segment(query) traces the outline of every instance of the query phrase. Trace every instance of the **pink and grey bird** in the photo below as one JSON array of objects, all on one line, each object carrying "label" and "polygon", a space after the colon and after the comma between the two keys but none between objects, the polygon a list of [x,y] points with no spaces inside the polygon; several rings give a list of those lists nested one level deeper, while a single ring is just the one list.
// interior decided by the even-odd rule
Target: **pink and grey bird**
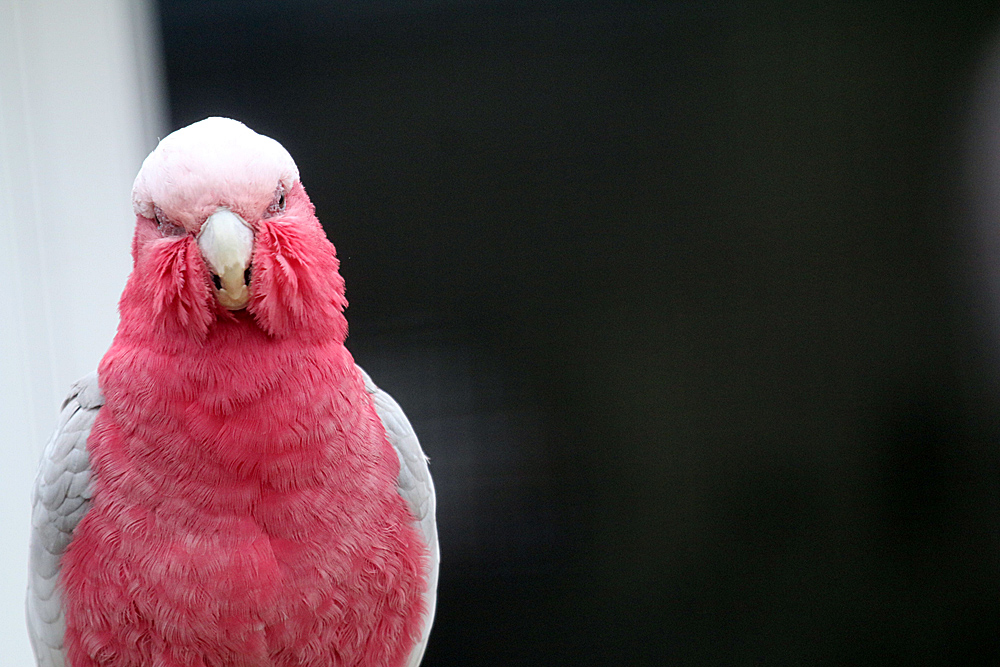
[{"label": "pink and grey bird", "polygon": [[425,458],[404,412],[354,362],[346,347],[345,296],[336,253],[319,223],[292,158],[280,144],[230,119],[210,118],[169,134],[145,160],[132,187],[136,224],[132,247],[133,269],[120,300],[119,330],[96,372],[77,383],[64,404],[57,429],[45,450],[34,494],[27,615],[39,667],[413,667],[421,663],[434,613],[438,565],[434,491]]}]

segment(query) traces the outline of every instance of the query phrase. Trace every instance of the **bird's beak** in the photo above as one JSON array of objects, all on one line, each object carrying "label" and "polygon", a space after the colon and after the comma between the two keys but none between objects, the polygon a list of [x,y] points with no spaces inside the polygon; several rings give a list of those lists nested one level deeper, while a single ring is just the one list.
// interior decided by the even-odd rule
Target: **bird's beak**
[{"label": "bird's beak", "polygon": [[220,208],[204,222],[197,238],[198,246],[213,275],[216,296],[222,305],[231,310],[238,310],[245,307],[249,299],[250,265],[253,248],[253,231],[244,219],[226,208]]}]

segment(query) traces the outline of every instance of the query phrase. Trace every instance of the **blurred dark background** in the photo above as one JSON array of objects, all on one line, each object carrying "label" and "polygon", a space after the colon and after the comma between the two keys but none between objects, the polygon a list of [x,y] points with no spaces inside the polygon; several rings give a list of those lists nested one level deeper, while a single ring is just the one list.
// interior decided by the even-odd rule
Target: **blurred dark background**
[{"label": "blurred dark background", "polygon": [[962,139],[977,70],[1000,25],[995,3],[769,3],[432,0],[160,0],[173,127],[211,115],[229,115],[282,142],[299,163],[302,179],[342,260],[348,291],[352,354],[407,410],[430,457],[438,489],[443,560],[437,620],[424,665],[886,664],[951,665],[1000,663],[1000,400],[966,256]]}]

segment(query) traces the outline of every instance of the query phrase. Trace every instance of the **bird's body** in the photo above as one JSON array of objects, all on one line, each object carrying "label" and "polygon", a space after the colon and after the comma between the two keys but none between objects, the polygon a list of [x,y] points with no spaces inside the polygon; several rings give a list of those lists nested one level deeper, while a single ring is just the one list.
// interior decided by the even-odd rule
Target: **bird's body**
[{"label": "bird's body", "polygon": [[[179,196],[175,186],[138,202],[133,272],[120,302],[121,326],[95,377],[79,385],[67,408],[72,411],[49,446],[36,490],[29,620],[40,665],[76,667],[398,667],[418,665],[429,632],[438,564],[432,486],[416,438],[398,407],[369,381],[346,350],[343,288],[336,257],[297,178],[258,168],[260,183],[246,198],[212,185],[212,173],[186,181],[197,185]],[[252,261],[246,262],[245,304],[234,309],[224,297],[240,301],[203,229],[223,209],[252,230]],[[81,450],[88,465],[62,482],[45,480],[80,465]]]}]

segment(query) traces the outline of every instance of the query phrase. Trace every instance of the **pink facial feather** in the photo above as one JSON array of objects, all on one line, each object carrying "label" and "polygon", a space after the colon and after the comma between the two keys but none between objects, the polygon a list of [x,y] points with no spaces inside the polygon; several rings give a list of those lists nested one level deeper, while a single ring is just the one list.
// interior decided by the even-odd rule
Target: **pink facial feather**
[{"label": "pink facial feather", "polygon": [[[400,467],[344,342],[346,334],[344,287],[334,249],[325,236],[296,172],[284,214],[264,218],[265,195],[223,202],[254,223],[255,241],[250,304],[246,310],[229,313],[213,299],[209,274],[191,234],[163,236],[152,218],[139,214],[133,244],[134,268],[120,302],[121,323],[113,344],[99,366],[105,400],[89,439],[94,503],[78,527],[61,566],[69,667],[400,667],[420,636],[427,554],[406,505],[394,488]],[[169,214],[193,222],[168,206]]]}]

